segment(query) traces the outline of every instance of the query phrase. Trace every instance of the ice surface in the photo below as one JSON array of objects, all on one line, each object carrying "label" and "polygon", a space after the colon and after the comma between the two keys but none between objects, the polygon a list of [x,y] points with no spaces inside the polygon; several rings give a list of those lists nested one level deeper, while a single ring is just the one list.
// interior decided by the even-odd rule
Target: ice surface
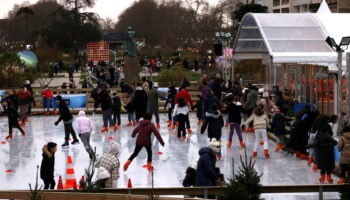
[{"label": "ice surface", "polygon": [[[59,148],[56,154],[55,173],[56,184],[59,174],[65,179],[65,172],[68,155],[72,155],[76,178],[79,180],[84,173],[84,169],[88,167],[89,157],[82,144],[72,145],[67,149],[63,149],[59,146],[64,142],[64,131],[62,123],[57,126],[53,125],[58,116],[37,116],[31,118],[25,129],[28,135],[23,138],[15,128],[13,142],[0,143],[0,190],[28,189],[28,183],[35,183],[36,166],[41,164],[43,145],[50,141],[58,143]],[[167,114],[161,114],[161,134],[165,142],[164,148],[153,138],[153,147],[154,181],[155,187],[182,187],[182,181],[184,177],[186,168],[190,166],[195,167],[199,156],[197,151],[208,144],[207,134],[201,136],[195,114],[190,114],[192,132],[188,140],[178,140],[173,130],[166,127]],[[91,135],[91,145],[97,148],[97,154],[101,155],[108,150],[109,138],[112,137],[121,147],[119,158],[121,164],[120,171],[119,187],[126,187],[128,179],[132,180],[133,187],[151,187],[151,173],[142,167],[146,162],[146,149],[142,150],[139,155],[132,163],[127,172],[123,172],[122,166],[134,150],[135,140],[131,138],[132,127],[126,127],[127,121],[127,116],[122,114],[122,128],[116,133],[112,131],[106,134],[99,131],[102,127],[102,115],[89,115],[94,123],[96,131]],[[269,142],[270,159],[265,159],[262,152],[262,145],[256,160],[256,170],[263,174],[261,181],[263,185],[318,184],[319,174],[313,172],[311,167],[307,166],[306,162],[284,154],[274,152],[275,146],[274,142]],[[223,128],[223,135],[222,140],[224,144],[222,149],[223,159],[216,163],[227,179],[232,177],[233,164],[236,173],[240,165],[239,156],[244,154],[244,149],[240,148],[236,134],[232,146],[229,150],[226,146],[229,128]],[[318,199],[318,194],[280,195],[268,195],[262,195],[266,199]],[[5,137],[8,133],[7,117],[0,117],[0,141],[5,141]],[[244,133],[244,139],[247,145],[247,153],[251,155],[255,136],[251,133]],[[325,199],[336,199],[338,194],[326,194]],[[6,170],[14,170],[7,174]],[[162,156],[156,153],[163,152]],[[334,178],[336,183],[339,178]]]}]

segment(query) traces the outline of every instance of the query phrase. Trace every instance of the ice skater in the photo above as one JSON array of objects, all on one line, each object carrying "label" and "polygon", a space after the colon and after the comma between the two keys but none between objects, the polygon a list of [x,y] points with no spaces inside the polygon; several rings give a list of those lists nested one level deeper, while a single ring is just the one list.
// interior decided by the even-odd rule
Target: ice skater
[{"label": "ice skater", "polygon": [[321,124],[319,129],[315,138],[315,143],[313,144],[307,145],[307,148],[316,148],[317,150],[316,159],[318,166],[318,168],[322,171],[320,172],[321,176],[319,180],[321,182],[319,183],[324,183],[326,178],[329,184],[333,184],[333,180],[331,177],[331,173],[335,166],[334,146],[338,143],[337,142],[332,136],[333,133],[331,128],[328,123],[324,123],[326,124]]},{"label": "ice skater", "polygon": [[113,131],[117,131],[118,127],[114,122],[112,119],[112,106],[113,104],[111,96],[109,95],[109,91],[103,90],[100,94],[100,98],[99,96],[98,101],[94,108],[96,110],[100,103],[103,114],[103,120],[104,128],[100,131],[103,132],[108,132],[109,130],[109,126],[115,130]]},{"label": "ice skater", "polygon": [[44,189],[54,189],[56,184],[54,178],[54,173],[55,157],[55,153],[57,150],[57,144],[52,142],[50,142],[44,146],[42,150],[43,152],[42,157],[43,155],[43,157],[40,170],[40,176],[41,178],[44,182]]},{"label": "ice skater", "polygon": [[137,137],[135,149],[133,153],[124,165],[124,171],[126,171],[133,160],[139,153],[143,147],[145,147],[147,151],[147,168],[149,171],[153,171],[152,160],[152,154],[151,137],[152,131],[162,146],[164,147],[164,142],[162,138],[154,124],[151,122],[152,118],[151,114],[148,113],[144,116],[144,120],[140,122],[140,123],[135,129],[132,135],[133,139],[137,134]]},{"label": "ice skater", "polygon": [[341,173],[340,174],[340,182],[339,180],[338,184],[344,184],[346,171],[349,175],[350,169],[350,126],[345,126],[342,131],[343,132],[341,138],[340,136],[339,141],[338,148],[341,153],[340,164]]},{"label": "ice skater", "polygon": [[79,111],[78,117],[76,120],[76,128],[80,138],[86,150],[89,155],[90,159],[93,160],[95,159],[94,156],[93,150],[90,144],[90,140],[91,132],[94,130],[92,122],[89,118],[86,117],[85,112],[86,111]]},{"label": "ice skater", "polygon": [[27,116],[28,118],[28,111],[29,105],[31,102],[31,94],[24,86],[22,87],[21,87],[17,93],[18,98],[18,102],[20,113],[19,112],[21,121],[20,126],[25,126],[28,121]]},{"label": "ice skater", "polygon": [[79,142],[79,141],[74,130],[72,125],[73,121],[73,117],[69,110],[69,109],[66,104],[62,98],[62,96],[58,95],[56,98],[56,103],[58,104],[59,108],[59,118],[55,123],[56,127],[63,119],[65,134],[65,141],[63,145],[62,143],[62,147],[64,147],[69,146],[69,142],[70,134],[72,135],[73,139],[72,145],[80,143]]},{"label": "ice skater", "polygon": [[128,118],[128,122],[127,126],[131,126],[136,125],[136,122],[134,112],[134,104],[131,97],[130,97],[128,98],[127,99],[127,103],[125,107],[126,111],[127,109]]},{"label": "ice skater", "polygon": [[[115,126],[118,130],[121,123],[121,102],[120,98],[117,93],[113,93],[113,99],[112,97],[113,103],[112,107],[113,115],[113,121],[115,125]],[[118,119],[118,123],[117,121]]]},{"label": "ice skater", "polygon": [[208,126],[208,136],[210,140],[211,141],[214,137],[216,140],[217,141],[221,141],[222,129],[222,128],[224,125],[224,121],[220,111],[217,105],[216,104],[212,104],[210,108],[205,114],[206,117],[205,118],[204,123],[201,128],[201,134],[203,134]]},{"label": "ice skater", "polygon": [[174,109],[175,105],[175,99],[177,92],[177,91],[174,85],[173,85],[169,87],[168,94],[165,105],[164,104],[164,109],[167,110],[168,110],[168,119],[167,124],[168,122],[168,127],[171,127],[172,123],[172,113]]},{"label": "ice skater", "polygon": [[254,146],[253,157],[257,157],[257,151],[260,144],[259,144],[261,140],[262,139],[264,143],[264,154],[266,158],[269,158],[268,143],[267,132],[268,118],[266,114],[264,112],[264,107],[260,105],[256,108],[255,109],[252,115],[244,122],[244,127],[248,127],[251,122],[253,122],[253,124],[255,135],[255,141]]},{"label": "ice skater", "polygon": [[278,107],[275,107],[274,109],[274,113],[272,121],[271,127],[276,137],[277,143],[277,145],[275,151],[277,152],[283,149],[284,149],[284,137],[286,134],[286,128],[285,128],[288,121],[291,121],[291,119],[287,117],[282,113]]},{"label": "ice skater", "polygon": [[241,125],[242,120],[241,117],[242,113],[244,113],[244,110],[240,101],[239,102],[240,97],[239,96],[235,96],[234,98],[233,96],[233,101],[229,101],[225,110],[224,112],[225,114],[226,112],[229,119],[230,130],[229,135],[228,145],[227,143],[228,148],[230,148],[232,144],[232,142],[234,131],[235,131],[239,139],[240,145],[241,147],[245,147],[245,143],[243,141]]},{"label": "ice skater", "polygon": [[156,124],[157,128],[160,128],[159,110],[159,96],[160,96],[158,92],[158,84],[156,83],[154,83],[153,88],[149,91],[147,95],[148,95],[147,104],[147,112],[151,114],[152,116],[154,113],[156,120]]},{"label": "ice skater", "polygon": [[184,98],[180,97],[177,104],[175,106],[173,113],[173,118],[176,118],[178,122],[178,129],[177,138],[180,139],[181,137],[182,136],[185,140],[186,138],[186,123],[188,116],[189,110],[187,106]]},{"label": "ice skater", "polygon": [[27,135],[26,134],[25,131],[21,128],[18,121],[19,119],[20,118],[18,113],[17,110],[14,105],[11,101],[10,99],[7,99],[2,101],[2,104],[5,110],[4,111],[0,116],[3,115],[7,114],[8,118],[9,131],[9,135],[5,137],[7,138],[5,139],[12,139],[13,128],[16,128],[20,130],[23,136]]}]

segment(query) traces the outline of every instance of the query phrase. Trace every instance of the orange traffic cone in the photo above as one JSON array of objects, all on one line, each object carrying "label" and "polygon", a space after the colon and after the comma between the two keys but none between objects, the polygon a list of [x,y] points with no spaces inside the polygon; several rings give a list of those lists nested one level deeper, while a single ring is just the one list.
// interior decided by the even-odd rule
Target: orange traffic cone
[{"label": "orange traffic cone", "polygon": [[131,179],[129,177],[128,182],[127,188],[132,188],[132,186]]},{"label": "orange traffic cone", "polygon": [[58,190],[62,190],[63,188],[62,178],[63,177],[59,176],[59,179],[57,187]]},{"label": "orange traffic cone", "polygon": [[68,161],[67,165],[66,174],[66,184],[64,185],[64,189],[69,189],[74,188],[74,183],[76,188],[77,187],[76,182],[75,174],[74,169],[72,165],[73,165],[72,158],[71,156],[68,156],[67,163]]}]

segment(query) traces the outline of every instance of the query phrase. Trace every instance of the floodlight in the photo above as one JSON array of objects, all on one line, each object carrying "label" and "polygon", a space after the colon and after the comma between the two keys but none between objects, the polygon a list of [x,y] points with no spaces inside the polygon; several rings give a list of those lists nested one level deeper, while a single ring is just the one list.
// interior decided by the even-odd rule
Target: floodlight
[{"label": "floodlight", "polygon": [[341,41],[339,46],[346,46],[346,48],[349,46],[350,42],[350,37],[349,36],[347,37],[343,37]]},{"label": "floodlight", "polygon": [[326,41],[331,48],[336,48],[334,49],[338,52],[342,50],[341,49],[336,43],[334,39],[335,38],[332,38],[328,36],[326,40]]},{"label": "floodlight", "polygon": [[220,32],[215,32],[215,36],[218,37],[220,37]]},{"label": "floodlight", "polygon": [[220,36],[223,37],[225,37],[225,32],[220,32]]},{"label": "floodlight", "polygon": [[228,32],[225,34],[226,38],[228,38],[232,36],[230,32]]}]

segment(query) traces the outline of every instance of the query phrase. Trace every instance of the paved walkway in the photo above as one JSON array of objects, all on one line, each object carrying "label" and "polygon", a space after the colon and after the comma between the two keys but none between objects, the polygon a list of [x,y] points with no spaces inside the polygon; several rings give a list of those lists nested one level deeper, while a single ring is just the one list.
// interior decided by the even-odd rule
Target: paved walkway
[{"label": "paved walkway", "polygon": [[[59,73],[58,76],[60,77],[54,77],[51,82],[50,85],[52,87],[59,87],[65,82],[66,82],[68,86],[69,82],[69,77],[68,73]],[[80,87],[79,83],[80,83],[81,72],[77,72],[79,73],[74,73],[73,78],[74,76],[74,80],[77,86]],[[32,87],[41,87],[40,82],[40,80],[43,80],[43,82],[46,82],[50,79],[46,78],[42,78],[44,79],[37,79],[32,85]],[[62,77],[63,76],[65,77]]]}]

